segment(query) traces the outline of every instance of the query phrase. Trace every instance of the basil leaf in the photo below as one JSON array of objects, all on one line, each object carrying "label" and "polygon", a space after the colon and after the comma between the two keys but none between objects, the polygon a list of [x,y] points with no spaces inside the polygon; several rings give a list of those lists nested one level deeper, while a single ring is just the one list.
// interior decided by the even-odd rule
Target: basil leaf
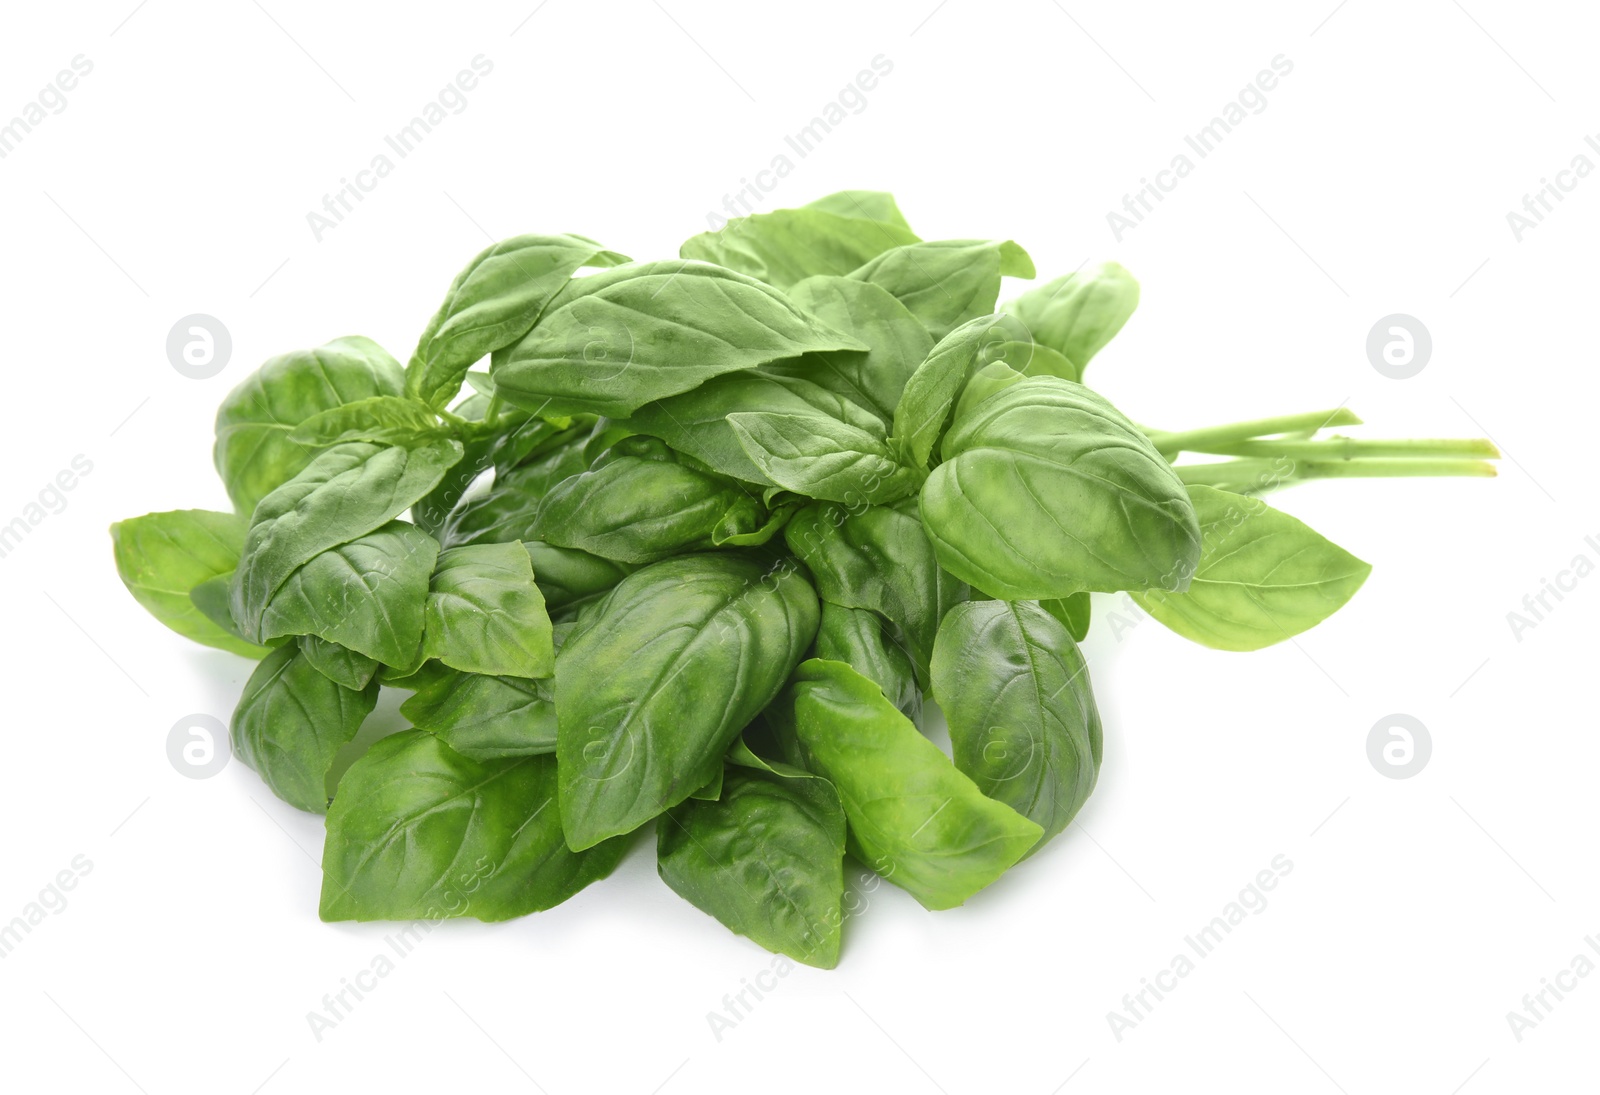
[{"label": "basil leaf", "polygon": [[244,639],[232,616],[231,605],[231,590],[233,579],[233,571],[203,580],[189,591],[189,600],[196,610],[219,629],[253,651],[259,651],[246,656],[257,657],[266,652],[267,646],[258,646]]},{"label": "basil leaf", "polygon": [[727,419],[742,447],[765,476],[779,486],[810,497],[859,505],[886,504],[915,493],[920,483],[916,472],[898,461],[885,443],[871,433],[815,412],[800,415],[757,412],[731,413]]},{"label": "basil leaf", "polygon": [[951,409],[971,376],[994,360],[1001,348],[1011,343],[1021,331],[1020,325],[1011,317],[986,315],[966,322],[939,341],[907,382],[895,407],[892,427],[895,445],[916,467],[925,467],[949,421]]},{"label": "basil leaf", "polygon": [[824,660],[842,662],[878,685],[890,702],[913,720],[920,714],[923,696],[917,681],[913,659],[904,641],[884,618],[871,610],[846,607],[823,600],[815,655]]},{"label": "basil leaf", "polygon": [[750,277],[703,263],[670,261],[633,265],[571,281],[521,343],[496,355],[490,371],[502,399],[544,415],[587,411],[622,417],[651,401],[690,390],[714,376],[813,351],[865,348],[853,339],[837,334],[798,309],[776,290]]},{"label": "basil leaf", "polygon": [[549,611],[570,609],[606,593],[635,568],[575,549],[563,548],[538,541],[528,541],[523,543],[532,563],[535,579]]},{"label": "basil leaf", "polygon": [[921,491],[921,516],[942,567],[991,596],[1017,600],[1061,598],[1083,590],[1107,591],[1186,587],[1199,556],[1200,538],[1194,510],[1179,478],[1146,436],[1094,391],[1072,382],[1043,376],[1023,379],[978,404],[970,415],[957,419],[943,442],[944,462],[935,469]]},{"label": "basil leaf", "polygon": [[440,539],[448,547],[487,542],[502,543],[537,539],[533,527],[541,502],[556,484],[583,472],[589,465],[581,444],[574,440],[503,473],[497,471],[493,482],[487,490],[465,498],[453,509],[440,530]]},{"label": "basil leaf", "polygon": [[871,282],[887,290],[924,324],[934,341],[942,339],[961,323],[994,312],[1002,276],[1035,277],[1035,268],[1029,255],[1013,241],[948,240],[916,243],[885,251],[849,275],[854,279]]},{"label": "basil leaf", "polygon": [[615,266],[630,261],[626,256],[603,249],[597,242],[578,235],[522,235],[499,242],[479,253],[453,281],[441,306],[428,323],[406,368],[405,391],[436,409],[444,409],[456,395],[473,362],[522,338],[579,268]]},{"label": "basil leaf", "polygon": [[321,552],[291,574],[272,597],[262,614],[259,632],[265,640],[287,635],[313,634],[390,666],[403,667],[418,663],[423,634],[423,602],[439,548],[434,538],[404,522],[391,522],[378,530]]},{"label": "basil leaf", "polygon": [[1069,274],[1035,287],[1004,306],[1004,310],[1027,324],[1034,340],[1056,351],[1082,369],[1121,330],[1138,305],[1140,286],[1128,271],[1115,262],[1107,262],[1087,271]]},{"label": "basil leaf", "polygon": [[971,778],[982,793],[1041,825],[1044,835],[1030,853],[1067,827],[1094,788],[1101,751],[1101,726],[1084,659],[1063,624],[1033,602],[970,601],[955,607],[941,625],[932,661],[933,692],[948,720],[955,767]]},{"label": "basil leaf", "polygon": [[878,686],[841,663],[813,659],[798,667],[794,689],[795,730],[812,769],[836,786],[848,820],[851,853],[914,896],[925,907],[938,910],[957,906],[991,883],[1039,842],[1042,828],[1004,804],[990,799],[885,698]]},{"label": "basil leaf", "polygon": [[970,596],[967,586],[941,567],[918,515],[916,501],[908,498],[891,506],[875,506],[855,511],[834,503],[817,503],[800,510],[785,529],[786,543],[809,567],[822,598],[835,604],[877,612],[895,625],[907,645],[921,682],[927,682],[928,663],[941,619],[950,608]]},{"label": "basil leaf", "polygon": [[399,363],[376,343],[362,336],[349,336],[315,349],[296,351],[270,359],[225,396],[216,416],[214,462],[236,510],[247,517],[261,499],[297,474],[318,455],[315,448],[290,440],[290,434],[304,421],[328,409],[375,396],[400,396],[404,378]]},{"label": "basil leaf", "polygon": [[653,438],[635,437],[621,440],[588,470],[554,485],[543,499],[530,530],[534,539],[625,563],[647,564],[681,552],[711,548],[718,543],[714,533],[726,538],[758,531],[768,519],[766,509],[744,486],[728,478],[685,465],[661,442]]},{"label": "basil leaf", "polygon": [[297,640],[301,655],[326,677],[348,689],[359,691],[367,687],[381,664],[373,658],[312,634],[300,634]]},{"label": "basil leaf", "polygon": [[731,739],[773,698],[814,637],[819,613],[815,592],[792,568],[767,569],[753,559],[719,553],[684,556],[648,566],[624,579],[604,600],[586,611],[557,656],[556,676],[562,820],[571,846],[581,849],[634,828],[679,802],[711,779]]},{"label": "basil leaf", "polygon": [[761,280],[783,290],[812,275],[846,275],[886,249],[920,241],[908,228],[814,208],[784,209],[729,220],[721,229],[692,237],[680,247],[681,258],[710,262]]},{"label": "basil leaf", "polygon": [[819,413],[867,432],[878,431],[881,437],[882,422],[873,412],[847,398],[802,378],[780,375],[784,362],[773,366],[722,375],[689,392],[650,403],[638,409],[627,422],[639,432],[661,438],[674,449],[696,459],[716,471],[747,482],[776,486],[749,456],[726,418],[739,411],[801,414]]},{"label": "basil leaf", "polygon": [[456,440],[441,440],[410,449],[357,442],[328,448],[295,477],[261,501],[253,515],[233,587],[233,616],[247,637],[262,638],[262,616],[277,591],[296,569],[327,549],[360,537],[396,518],[440,481],[447,469],[461,458],[463,448]]},{"label": "basil leaf", "polygon": [[416,727],[435,734],[457,752],[477,760],[552,753],[556,750],[557,724],[552,680],[463,673],[432,661],[403,684],[416,692],[400,705],[400,713]]},{"label": "basil leaf", "polygon": [[834,329],[855,338],[868,347],[867,352],[845,351],[812,354],[766,366],[769,373],[809,380],[873,412],[887,424],[906,383],[932,349],[933,342],[919,322],[894,296],[878,285],[845,277],[809,277],[789,289],[790,300]]},{"label": "basil leaf", "polygon": [[1360,589],[1372,567],[1328,540],[1297,519],[1258,500],[1200,485],[1189,485],[1188,492],[1199,518],[1202,540],[1199,561],[1187,590],[1181,593],[1147,590],[1133,596],[1150,615],[1182,636],[1214,649],[1253,651],[1287,639],[1317,625],[1345,604]]},{"label": "basil leaf", "polygon": [[289,433],[289,440],[300,444],[321,447],[353,441],[368,441],[387,444],[411,445],[447,436],[449,432],[440,422],[427,405],[410,398],[391,396],[376,396],[326,410],[307,419]]},{"label": "basil leaf", "polygon": [[469,916],[485,921],[505,920],[553,907],[612,871],[628,848],[626,839],[614,840],[587,852],[571,852],[562,837],[556,805],[557,773],[553,758],[536,756],[477,762],[461,755],[434,736],[421,731],[405,731],[377,741],[345,774],[328,814],[320,914],[323,920],[406,920]]},{"label": "basil leaf", "polygon": [[258,773],[275,795],[299,809],[317,813],[326,811],[329,795],[327,776],[338,751],[353,738],[376,703],[379,687],[375,680],[360,690],[347,689],[323,674],[291,642],[272,651],[261,661],[246,684],[229,727],[234,754]]},{"label": "basil leaf", "polygon": [[251,658],[260,658],[266,649],[239,637],[228,627],[218,624],[190,598],[193,590],[212,579],[228,575],[237,567],[244,540],[246,521],[237,515],[200,510],[181,510],[150,514],[114,523],[110,528],[117,571],[127,589],[157,620],[175,632],[194,641]]},{"label": "basil leaf", "polygon": [[440,552],[426,595],[423,655],[465,672],[532,678],[550,676],[555,665],[551,626],[542,594],[537,586],[529,554],[519,543],[469,545]]},{"label": "basil leaf", "polygon": [[823,969],[835,968],[839,957],[844,882],[843,865],[846,823],[837,791],[825,779],[788,778],[749,768],[727,769],[720,797],[713,801],[690,801],[673,808],[658,824],[658,873],[671,889],[736,932],[772,951]]},{"label": "basil leaf", "polygon": [[1083,642],[1090,628],[1092,606],[1090,594],[1086,592],[1078,592],[1066,598],[1045,600],[1038,602],[1042,608],[1066,626],[1073,639],[1077,642]]},{"label": "basil leaf", "polygon": [[909,230],[909,224],[899,209],[892,194],[882,191],[858,190],[844,190],[828,195],[806,204],[804,208],[819,210],[862,220],[880,223]]}]

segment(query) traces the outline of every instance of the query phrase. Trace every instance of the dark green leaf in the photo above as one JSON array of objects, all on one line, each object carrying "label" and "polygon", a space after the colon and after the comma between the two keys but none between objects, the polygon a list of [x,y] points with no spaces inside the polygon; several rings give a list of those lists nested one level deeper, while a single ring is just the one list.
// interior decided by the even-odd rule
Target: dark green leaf
[{"label": "dark green leaf", "polygon": [[329,794],[327,774],[339,749],[352,740],[375,705],[380,685],[374,680],[361,690],[345,688],[320,672],[299,650],[298,644],[290,643],[273,650],[263,659],[247,682],[230,724],[230,736],[235,754],[255,771],[278,797],[300,809],[318,813],[326,811]]},{"label": "dark green leaf", "polygon": [[405,731],[378,741],[345,775],[328,815],[321,911],[322,920],[429,920],[465,916],[485,921],[505,920],[554,907],[612,871],[627,849],[625,837],[584,852],[571,852],[562,837],[556,804],[557,774],[553,757],[533,756],[479,762],[461,755],[434,736],[421,731]]},{"label": "dark green leaf", "polygon": [[682,800],[711,779],[729,742],[775,695],[816,634],[818,607],[815,592],[791,567],[772,569],[731,553],[683,556],[649,566],[625,578],[604,600],[586,611],[557,657],[556,679],[563,824],[573,848],[586,848],[612,835],[628,832]]},{"label": "dark green leaf", "polygon": [[496,355],[491,372],[501,398],[539,414],[583,412],[624,417],[650,401],[689,391],[712,377],[807,352],[865,348],[800,311],[776,290],[756,280],[719,267],[696,262],[668,261],[624,267],[571,281],[528,335],[512,348]]},{"label": "dark green leaf", "polygon": [[376,396],[402,394],[403,376],[400,364],[377,344],[361,336],[349,336],[315,349],[296,351],[270,359],[229,393],[216,412],[214,462],[237,512],[248,517],[261,499],[296,475],[319,454],[316,448],[289,440],[291,432],[307,419],[331,408]]},{"label": "dark green leaf", "polygon": [[399,711],[417,727],[434,733],[463,755],[480,760],[551,753],[556,750],[557,726],[553,681],[463,673],[431,661],[418,673],[405,680],[402,686],[415,689],[415,694],[402,703]]},{"label": "dark green leaf", "polygon": [[764,412],[744,412],[728,415],[728,421],[745,452],[769,480],[787,489],[809,497],[858,505],[887,504],[915,493],[921,481],[916,471],[899,462],[882,439],[872,433],[814,411],[799,415]]},{"label": "dark green leaf", "polygon": [[449,405],[473,362],[522,338],[577,270],[585,266],[608,267],[628,262],[628,257],[602,249],[596,242],[577,235],[525,235],[498,242],[477,255],[453,281],[442,305],[429,322],[406,369],[405,391],[440,410]]},{"label": "dark green leaf", "polygon": [[907,499],[893,505],[853,510],[835,503],[816,503],[798,512],[784,531],[788,545],[810,568],[822,599],[842,606],[873,610],[892,622],[904,638],[923,682],[927,681],[927,666],[943,613],[969,596],[968,588],[939,565],[932,545],[918,517],[916,501]]},{"label": "dark green leaf", "polygon": [[1200,538],[1194,512],[1181,482],[1147,437],[1095,392],[1072,382],[1043,376],[1024,379],[983,401],[968,415],[957,419],[943,442],[944,462],[935,469],[921,492],[921,516],[942,566],[990,596],[1016,600],[1062,598],[1083,590],[1107,591],[1186,587],[1198,558]]},{"label": "dark green leaf", "polygon": [[321,552],[293,572],[272,597],[262,614],[259,633],[264,640],[287,635],[314,634],[390,666],[403,667],[418,663],[423,633],[423,605],[439,548],[434,538],[404,522],[391,522],[377,530]]},{"label": "dark green leaf", "polygon": [[845,817],[836,791],[825,779],[787,778],[750,768],[729,768],[718,801],[685,801],[658,823],[658,867],[661,877],[675,892],[731,929],[764,947],[810,965],[831,970],[838,963],[842,912]]},{"label": "dark green leaf", "polygon": [[438,659],[449,667],[472,673],[531,678],[550,676],[554,661],[550,622],[543,597],[536,584],[529,554],[520,543],[480,544],[451,548],[439,554],[426,599],[423,656]]},{"label": "dark green leaf", "polygon": [[269,603],[294,571],[320,553],[372,531],[394,519],[437,484],[448,468],[461,458],[462,446],[455,440],[441,440],[412,449],[353,443],[328,448],[301,472],[260,502],[253,516],[233,588],[233,616],[247,637],[261,637],[262,617]]},{"label": "dark green leaf", "polygon": [[988,797],[1003,802],[1041,826],[1045,834],[1034,850],[1066,827],[1092,792],[1098,770],[1101,728],[1085,661],[1064,625],[1033,602],[971,601],[954,607],[941,626],[932,661],[933,692],[948,721],[955,765]]}]

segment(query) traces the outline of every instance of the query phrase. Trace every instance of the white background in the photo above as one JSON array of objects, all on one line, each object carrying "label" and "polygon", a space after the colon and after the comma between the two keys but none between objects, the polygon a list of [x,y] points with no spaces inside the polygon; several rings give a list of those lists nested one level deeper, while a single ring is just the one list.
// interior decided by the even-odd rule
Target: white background
[{"label": "white background", "polygon": [[[1506,618],[1600,536],[1593,478],[1597,178],[1588,178],[1519,243],[1505,217],[1600,132],[1592,9],[1492,1],[1129,5],[1084,2],[715,4],[691,0],[427,5],[123,2],[13,7],[0,43],[0,120],[19,110],[79,53],[94,70],[0,165],[6,404],[0,523],[15,517],[79,453],[94,469],[0,566],[7,636],[5,753],[0,763],[0,921],[17,914],[78,854],[93,862],[69,900],[0,962],[0,1083],[10,1089],[174,1092],[395,1090],[1104,1092],[1207,1087],[1251,1092],[1496,1092],[1593,1089],[1600,976],[1589,977],[1519,1042],[1505,1017],[1599,936],[1594,668],[1600,577],[1585,580],[1518,641]],[[1492,436],[1508,454],[1499,480],[1319,483],[1274,499],[1375,566],[1348,609],[1296,642],[1247,656],[1200,650],[1150,622],[1116,627],[1109,597],[1087,647],[1107,728],[1105,771],[1080,825],[962,909],[933,915],[885,885],[850,922],[837,971],[796,970],[718,1041],[706,1020],[770,959],[670,893],[642,843],[613,876],[557,910],[500,926],[444,925],[319,1043],[305,1017],[382,950],[388,926],[322,925],[316,916],[322,820],[284,807],[237,761],[209,781],[183,778],[166,760],[168,728],[197,711],[226,720],[250,663],[190,645],[148,619],[115,578],[106,526],[117,518],[178,507],[227,508],[209,461],[211,414],[226,391],[268,355],[362,332],[403,358],[457,268],[493,236],[575,230],[637,257],[668,257],[735,190],[787,150],[795,166],[761,208],[798,204],[842,187],[891,189],[922,236],[1016,238],[1048,277],[1097,257],[1120,259],[1144,282],[1142,309],[1090,376],[1135,419],[1169,429],[1349,403],[1372,436]],[[305,217],[480,53],[494,71],[343,223],[316,242]],[[1294,71],[1143,223],[1116,241],[1105,217],[1281,53]],[[1294,864],[1269,901],[1119,1042],[1107,1018],[1280,853]],[[196,311],[218,316],[233,333],[233,361],[214,380],[186,380],[165,358],[168,328]],[[1434,357],[1414,380],[1386,380],[1366,360],[1367,330],[1400,311],[1432,330]],[[1368,730],[1397,711],[1428,726],[1434,754],[1419,776],[1387,779],[1367,759]],[[784,144],[881,53],[894,70],[809,157]]]}]

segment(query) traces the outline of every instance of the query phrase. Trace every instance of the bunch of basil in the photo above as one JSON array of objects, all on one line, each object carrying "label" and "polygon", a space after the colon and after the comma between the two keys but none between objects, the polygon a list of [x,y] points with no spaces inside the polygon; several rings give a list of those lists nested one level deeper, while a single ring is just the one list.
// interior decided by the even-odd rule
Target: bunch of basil
[{"label": "bunch of basil", "polygon": [[[232,748],[290,805],[328,814],[321,913],[325,919],[511,918],[556,905],[614,868],[636,832],[654,820],[661,877],[689,901],[764,946],[822,968],[838,961],[847,852],[934,910],[958,905],[1064,829],[1092,791],[1101,759],[1101,727],[1081,652],[1092,592],[1129,591],[1158,620],[1207,646],[1251,650],[1306,630],[1352,597],[1369,566],[1251,494],[1321,474],[1483,474],[1484,442],[1368,442],[1317,438],[1319,428],[1355,421],[1343,411],[1177,433],[1142,430],[1082,381],[1083,370],[1134,311],[1138,284],[1114,263],[1057,279],[996,310],[1002,276],[1033,277],[1030,257],[1011,241],[920,241],[887,194],[853,190],[795,209],[750,216],[684,243],[681,260],[636,263],[579,235],[521,236],[488,248],[455,279],[405,368],[374,342],[356,336],[271,359],[226,398],[217,416],[214,458],[235,512],[174,511],[114,525],[116,563],[131,593],[163,623],[194,640],[260,660],[231,721]],[[334,760],[355,738],[384,684],[412,692],[400,709],[416,728],[378,739],[341,773]],[[948,719],[950,756],[917,729],[929,695]],[[1220,464],[1174,464],[1185,450],[1231,456]]]}]

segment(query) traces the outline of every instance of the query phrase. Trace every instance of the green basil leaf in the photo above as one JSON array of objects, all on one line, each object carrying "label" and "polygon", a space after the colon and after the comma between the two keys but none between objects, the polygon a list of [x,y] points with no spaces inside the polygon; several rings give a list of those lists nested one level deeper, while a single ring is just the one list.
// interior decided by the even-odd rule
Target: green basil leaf
[{"label": "green basil leaf", "polygon": [[878,686],[844,664],[813,659],[798,667],[794,689],[795,730],[812,769],[836,786],[848,820],[851,852],[889,881],[904,888],[929,910],[955,907],[991,883],[1040,841],[1042,828],[1003,803],[990,799],[885,698]]},{"label": "green basil leaf", "polygon": [[685,465],[661,442],[653,438],[626,438],[598,459],[589,470],[558,483],[544,496],[531,529],[533,539],[626,563],[650,563],[681,552],[712,548],[719,532],[725,537],[758,531],[766,522],[768,513],[748,488],[728,478]]},{"label": "green basil leaf", "polygon": [[916,243],[885,251],[849,275],[853,278],[877,284],[895,296],[924,324],[933,340],[938,342],[963,322],[995,312],[1002,276],[1032,278],[1036,271],[1029,255],[1013,241],[948,240]]},{"label": "green basil leaf", "polygon": [[1066,626],[1073,639],[1077,642],[1083,642],[1090,628],[1092,606],[1090,594],[1086,592],[1078,592],[1066,598],[1044,600],[1039,602],[1040,606]]},{"label": "green basil leaf", "polygon": [[118,574],[133,597],[163,625],[191,640],[251,658],[263,657],[266,649],[237,636],[231,629],[216,622],[191,599],[192,591],[208,581],[231,574],[239,562],[247,522],[237,515],[200,510],[180,510],[151,514],[114,523],[110,529]]},{"label": "green basil leaf", "polygon": [[964,323],[938,342],[907,382],[895,408],[892,427],[894,443],[916,467],[925,467],[946,429],[952,409],[970,377],[996,359],[998,354],[1022,332],[1019,324],[1009,316],[985,315]]},{"label": "green basil leaf", "polygon": [[766,477],[779,486],[810,497],[859,505],[886,504],[915,493],[920,483],[916,472],[898,461],[885,443],[871,433],[815,412],[799,415],[764,412],[740,412],[727,417],[741,446]]},{"label": "green basil leaf", "polygon": [[232,616],[231,605],[231,591],[234,573],[230,571],[204,580],[189,591],[189,600],[196,610],[219,629],[253,651],[259,651],[246,656],[257,657],[266,652],[267,646],[258,646],[245,640]]},{"label": "green basil leaf", "polygon": [[867,352],[845,351],[811,354],[766,366],[767,372],[807,379],[870,410],[887,424],[906,383],[932,349],[933,342],[918,320],[892,294],[877,285],[843,276],[810,277],[793,286],[788,293],[790,300],[831,327],[866,344]]},{"label": "green basil leaf", "polygon": [[358,538],[396,518],[440,481],[447,469],[462,457],[462,445],[450,438],[413,448],[384,447],[358,442],[328,448],[295,477],[262,500],[253,515],[233,587],[233,616],[247,637],[262,637],[262,615],[289,575],[321,552]]},{"label": "green basil leaf", "polygon": [[557,547],[540,541],[527,541],[522,544],[532,562],[536,582],[543,595],[547,608],[551,612],[573,608],[608,592],[635,568],[575,549]]},{"label": "green basil leaf", "polygon": [[845,190],[828,195],[806,204],[804,208],[813,209],[868,221],[877,222],[909,230],[909,224],[899,209],[892,194],[882,191],[858,190]]},{"label": "green basil leaf", "polygon": [[585,852],[571,852],[562,837],[556,804],[557,774],[553,757],[535,756],[479,761],[460,755],[439,739],[422,731],[405,731],[377,741],[345,774],[328,814],[320,914],[324,921],[437,919],[466,916],[485,921],[501,921],[554,907],[613,871],[629,843],[621,838]]},{"label": "green basil leaf", "polygon": [[1192,485],[1187,489],[1199,518],[1202,540],[1199,561],[1187,590],[1181,593],[1147,590],[1133,596],[1150,615],[1179,634],[1210,648],[1238,651],[1255,650],[1288,639],[1320,623],[1344,605],[1364,583],[1372,567],[1325,538],[1299,520],[1260,501],[1206,486]]},{"label": "green basil leaf", "polygon": [[556,673],[562,820],[570,844],[579,849],[633,829],[689,796],[710,780],[732,738],[773,698],[814,637],[819,613],[815,592],[791,566],[768,569],[752,559],[719,553],[683,556],[648,566],[624,579],[604,600],[588,609],[558,655]]},{"label": "green basil leaf", "polygon": [[379,686],[375,680],[359,691],[346,688],[324,675],[301,653],[297,644],[291,642],[268,653],[247,681],[229,728],[234,753],[259,774],[275,795],[299,809],[317,813],[326,811],[329,795],[327,776],[339,749],[352,740],[376,704]]},{"label": "green basil leaf", "polygon": [[224,399],[216,415],[214,462],[236,510],[247,517],[262,498],[295,476],[319,454],[316,448],[290,440],[291,433],[304,421],[328,409],[375,396],[400,396],[404,382],[400,364],[376,343],[362,336],[349,336],[314,349],[290,352],[270,359],[236,387]]},{"label": "green basil leaf", "polygon": [[750,277],[698,262],[670,261],[629,266],[573,280],[521,342],[496,355],[490,370],[501,398],[539,414],[584,412],[624,417],[650,401],[691,390],[712,377],[807,352],[865,348],[800,311],[776,290]]},{"label": "green basil leaf", "polygon": [[940,622],[947,611],[971,595],[967,586],[941,567],[918,515],[915,499],[907,499],[892,505],[853,510],[834,503],[816,503],[798,512],[785,529],[786,543],[809,567],[823,600],[848,607],[873,610],[893,623],[907,644],[921,682],[927,682],[928,663]]},{"label": "green basil leaf", "polygon": [[405,392],[440,410],[449,405],[474,362],[521,339],[579,268],[615,266],[630,261],[626,256],[603,249],[597,242],[577,235],[523,235],[496,243],[475,256],[452,283],[440,308],[428,323],[406,368]]},{"label": "green basil leaf", "polygon": [[1180,480],[1147,437],[1100,396],[1079,384],[1041,375],[1019,381],[978,404],[970,415],[957,419],[943,442],[944,462],[935,469],[921,492],[921,516],[942,566],[992,597],[1016,600],[1060,598],[1085,590],[1184,589],[1199,557],[1200,535],[1193,508]]},{"label": "green basil leaf", "polygon": [[357,691],[365,689],[379,669],[380,663],[373,658],[312,634],[300,634],[297,639],[300,653],[322,674],[343,687]]},{"label": "green basil leaf", "polygon": [[819,413],[870,433],[876,430],[881,437],[882,422],[874,413],[851,400],[805,379],[777,374],[782,364],[718,376],[692,391],[650,403],[638,409],[627,422],[638,432],[661,438],[674,449],[696,459],[720,473],[743,481],[777,487],[749,457],[727,418],[737,412],[762,412],[800,414]]},{"label": "green basil leaf", "polygon": [[1064,625],[1033,602],[970,601],[955,607],[941,625],[932,660],[933,692],[948,721],[955,767],[971,778],[981,792],[1039,824],[1045,834],[1029,854],[1064,829],[1085,802],[1095,785],[1101,750],[1101,726],[1084,659]]},{"label": "green basil leaf", "polygon": [[824,660],[842,662],[876,683],[895,706],[913,720],[920,714],[923,696],[917,680],[913,658],[904,640],[886,620],[873,610],[846,607],[823,600],[815,655]]},{"label": "green basil leaf", "polygon": [[786,778],[747,767],[727,770],[720,798],[713,801],[689,801],[674,808],[658,824],[658,872],[667,885],[696,907],[769,950],[826,970],[836,967],[839,957],[844,882],[843,865],[846,825],[838,793],[827,781],[813,778]]},{"label": "green basil leaf", "polygon": [[433,537],[404,522],[391,522],[377,530],[321,552],[293,572],[272,597],[262,614],[259,632],[263,639],[313,634],[390,666],[403,667],[418,663],[423,635],[423,604],[439,547]]},{"label": "green basil leaf", "polygon": [[1004,311],[1022,320],[1031,331],[1033,340],[1056,351],[1077,366],[1080,374],[1092,358],[1119,332],[1137,307],[1140,291],[1138,282],[1119,263],[1107,262],[1086,271],[1066,275],[1031,289],[1004,306]]},{"label": "green basil leaf", "polygon": [[692,237],[680,247],[681,258],[709,262],[753,277],[784,290],[812,275],[846,275],[888,248],[919,242],[919,238],[907,228],[813,208],[779,210],[731,219],[722,228]]},{"label": "green basil leaf", "polygon": [[426,597],[423,654],[456,669],[472,673],[532,678],[550,676],[554,667],[551,625],[543,597],[535,582],[529,553],[519,543],[479,544],[448,549],[439,554]]},{"label": "green basil leaf", "polygon": [[448,547],[488,542],[499,543],[535,540],[534,524],[541,502],[556,484],[585,471],[589,463],[580,440],[576,438],[521,465],[496,474],[489,489],[463,498],[450,513],[440,529],[440,539]]},{"label": "green basil leaf", "polygon": [[450,431],[442,425],[428,406],[412,398],[391,396],[376,396],[326,410],[307,419],[289,433],[289,440],[300,444],[321,447],[353,441],[368,441],[386,444],[411,445],[447,436]]},{"label": "green basil leaf", "polygon": [[403,684],[416,691],[400,705],[400,713],[418,728],[432,732],[460,754],[478,760],[553,753],[556,749],[557,725],[553,682],[549,679],[531,679],[460,672],[431,661]]}]

